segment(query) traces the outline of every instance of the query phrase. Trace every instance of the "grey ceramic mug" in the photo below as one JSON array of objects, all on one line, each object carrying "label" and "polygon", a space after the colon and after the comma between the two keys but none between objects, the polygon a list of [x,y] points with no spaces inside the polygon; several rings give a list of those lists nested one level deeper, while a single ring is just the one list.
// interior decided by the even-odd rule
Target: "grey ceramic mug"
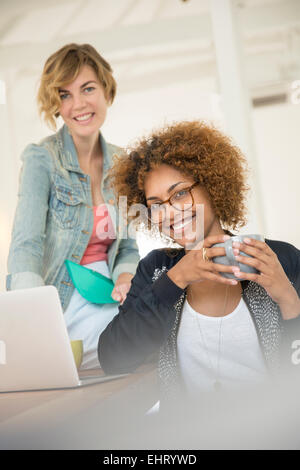
[{"label": "grey ceramic mug", "polygon": [[[250,266],[237,261],[233,252],[232,242],[243,242],[244,238],[250,238],[262,241],[264,241],[264,237],[259,234],[247,234],[243,235],[236,235],[231,237],[223,243],[219,243],[212,246],[213,247],[224,247],[227,255],[211,258],[214,263],[226,265],[231,266],[236,266],[240,268],[241,272],[252,273],[259,273],[256,269]],[[242,278],[238,278],[232,273],[223,273],[219,273],[224,277],[231,279],[242,280]],[[249,257],[249,255],[241,251],[240,251],[239,255]]]}]

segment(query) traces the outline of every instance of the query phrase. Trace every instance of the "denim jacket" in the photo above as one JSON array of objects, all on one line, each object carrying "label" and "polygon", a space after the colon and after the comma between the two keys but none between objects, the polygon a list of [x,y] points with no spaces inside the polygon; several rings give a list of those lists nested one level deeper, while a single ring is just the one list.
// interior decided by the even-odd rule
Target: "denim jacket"
[{"label": "denim jacket", "polygon": [[[21,157],[23,162],[20,175],[18,201],[13,227],[11,244],[8,259],[7,289],[11,290],[45,285],[54,285],[58,291],[63,309],[67,308],[74,288],[64,262],[66,258],[79,264],[89,242],[93,227],[93,207],[90,177],[82,172],[78,162],[77,153],[71,136],[65,124],[57,133],[44,139],[37,145],[31,144],[26,147]],[[102,194],[111,216],[116,236],[108,251],[108,266],[114,282],[122,272],[135,273],[139,258],[138,248],[134,239],[128,237],[126,223],[119,215],[114,194],[109,185],[108,171],[111,165],[113,155],[121,152],[121,148],[106,143],[101,134],[100,138],[103,154],[103,163]]]}]

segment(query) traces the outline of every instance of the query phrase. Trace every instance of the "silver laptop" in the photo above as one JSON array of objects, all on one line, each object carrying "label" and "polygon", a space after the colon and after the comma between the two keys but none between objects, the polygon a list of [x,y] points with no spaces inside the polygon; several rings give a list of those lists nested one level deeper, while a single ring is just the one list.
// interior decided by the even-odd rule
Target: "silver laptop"
[{"label": "silver laptop", "polygon": [[115,379],[128,374],[88,376],[80,378],[75,363],[57,290],[53,285],[0,293],[0,392],[69,388],[75,388]]}]

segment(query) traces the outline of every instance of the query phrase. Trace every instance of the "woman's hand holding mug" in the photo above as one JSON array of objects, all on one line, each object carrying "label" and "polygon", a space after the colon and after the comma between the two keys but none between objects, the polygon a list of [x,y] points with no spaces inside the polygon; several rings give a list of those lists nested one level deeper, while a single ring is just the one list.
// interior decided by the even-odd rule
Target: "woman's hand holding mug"
[{"label": "woman's hand holding mug", "polygon": [[237,250],[241,251],[247,255],[246,257],[239,254],[235,255],[237,261],[252,267],[259,271],[256,273],[247,273],[240,270],[235,273],[236,277],[255,282],[263,287],[271,298],[279,305],[283,319],[289,319],[294,318],[300,315],[300,300],[296,291],[290,282],[283,269],[279,261],[277,256],[269,246],[263,241],[250,238],[244,238],[242,242],[233,242],[233,247]]},{"label": "woman's hand holding mug", "polygon": [[[229,279],[221,275],[220,273],[235,273],[239,269],[235,266],[229,266],[212,262],[212,258],[219,256],[226,256],[225,247],[213,247],[214,244],[221,243],[231,238],[227,235],[208,236],[194,248],[186,253],[177,264],[168,271],[168,275],[172,281],[182,289],[186,288],[190,283],[205,281],[205,280],[214,281],[229,285],[235,285],[238,281],[234,279]],[[239,253],[237,249],[235,253]]]}]

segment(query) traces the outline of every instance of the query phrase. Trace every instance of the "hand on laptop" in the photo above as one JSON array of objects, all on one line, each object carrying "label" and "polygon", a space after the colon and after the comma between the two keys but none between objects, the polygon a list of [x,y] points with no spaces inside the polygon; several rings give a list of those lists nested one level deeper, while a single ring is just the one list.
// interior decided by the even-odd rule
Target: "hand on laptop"
[{"label": "hand on laptop", "polygon": [[133,277],[134,276],[130,273],[122,273],[118,278],[115,284],[115,286],[113,290],[111,295],[114,300],[119,301],[121,305],[122,305],[126,298],[127,294],[130,289],[131,285],[131,281]]}]

